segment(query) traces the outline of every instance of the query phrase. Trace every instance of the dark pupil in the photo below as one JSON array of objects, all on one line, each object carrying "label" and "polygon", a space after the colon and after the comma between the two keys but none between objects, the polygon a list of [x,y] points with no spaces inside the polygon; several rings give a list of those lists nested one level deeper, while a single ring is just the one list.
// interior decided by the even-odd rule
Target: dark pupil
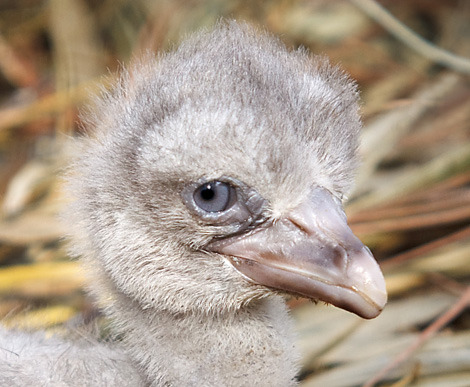
[{"label": "dark pupil", "polygon": [[212,186],[211,184],[207,184],[201,189],[200,194],[202,199],[206,201],[209,201],[213,199],[215,195],[215,191]]}]

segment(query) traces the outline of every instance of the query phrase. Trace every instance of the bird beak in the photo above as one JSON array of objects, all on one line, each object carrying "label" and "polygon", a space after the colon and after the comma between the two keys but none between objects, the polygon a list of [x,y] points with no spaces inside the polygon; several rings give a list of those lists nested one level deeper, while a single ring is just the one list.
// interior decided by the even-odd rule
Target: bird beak
[{"label": "bird beak", "polygon": [[280,219],[275,221],[266,227],[260,227],[255,231],[248,234],[230,237],[213,243],[211,249],[225,255],[233,266],[242,274],[254,283],[300,295],[329,303],[354,313],[364,318],[374,318],[381,312],[387,301],[387,296],[384,277],[376,261],[369,250],[353,233],[349,227],[340,201],[324,188],[315,188],[310,194],[307,199]]}]

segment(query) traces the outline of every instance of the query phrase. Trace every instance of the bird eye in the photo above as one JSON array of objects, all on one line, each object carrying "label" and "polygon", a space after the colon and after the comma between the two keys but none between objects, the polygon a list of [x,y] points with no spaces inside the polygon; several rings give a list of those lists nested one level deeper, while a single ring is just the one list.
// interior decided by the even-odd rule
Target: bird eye
[{"label": "bird eye", "polygon": [[203,184],[196,189],[193,195],[194,201],[199,208],[207,212],[221,212],[230,208],[236,202],[236,191],[230,184],[219,181],[212,181]]}]

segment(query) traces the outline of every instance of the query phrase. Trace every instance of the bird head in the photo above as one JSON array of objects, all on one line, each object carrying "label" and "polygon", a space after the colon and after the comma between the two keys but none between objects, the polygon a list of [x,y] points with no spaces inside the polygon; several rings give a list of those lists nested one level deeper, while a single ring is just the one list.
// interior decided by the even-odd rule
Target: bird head
[{"label": "bird head", "polygon": [[375,317],[387,302],[384,279],[370,251],[354,236],[347,224],[341,202],[350,189],[357,164],[357,146],[360,127],[356,86],[344,73],[320,57],[312,57],[305,50],[289,51],[276,39],[243,24],[229,22],[219,24],[214,30],[197,34],[182,43],[176,51],[157,58],[149,55],[124,71],[118,85],[99,99],[88,123],[93,133],[81,142],[81,152],[74,164],[69,186],[76,200],[67,213],[76,230],[75,251],[92,271],[99,268],[101,274],[97,284],[90,284],[106,294],[121,292],[146,308],[164,309],[176,313],[196,312],[217,313],[236,310],[254,300],[279,292],[293,294],[331,303],[367,318]]}]

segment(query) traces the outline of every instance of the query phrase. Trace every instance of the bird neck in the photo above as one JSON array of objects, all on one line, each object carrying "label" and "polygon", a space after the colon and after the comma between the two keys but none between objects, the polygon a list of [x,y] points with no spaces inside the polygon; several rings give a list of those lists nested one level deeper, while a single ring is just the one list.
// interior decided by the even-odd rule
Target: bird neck
[{"label": "bird neck", "polygon": [[284,386],[295,385],[295,374],[298,369],[296,353],[293,346],[292,323],[283,299],[277,296],[272,296],[252,303],[246,307],[234,312],[221,313],[217,315],[201,315],[189,313],[176,315],[168,312],[151,309],[143,309],[134,303],[129,309],[129,300],[118,301],[109,311],[114,321],[118,321],[117,330],[123,337],[123,343],[131,357],[145,373],[151,385],[213,386],[218,385],[230,386],[255,385]]}]

